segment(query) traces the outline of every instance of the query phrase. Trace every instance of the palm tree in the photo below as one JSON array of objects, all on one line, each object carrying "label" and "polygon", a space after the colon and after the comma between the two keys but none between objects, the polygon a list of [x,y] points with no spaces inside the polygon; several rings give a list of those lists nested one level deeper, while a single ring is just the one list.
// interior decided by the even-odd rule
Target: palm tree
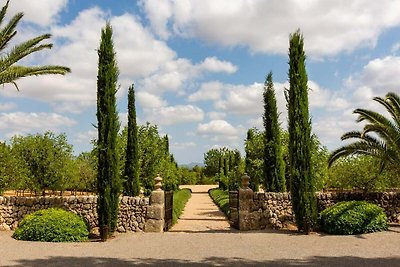
[{"label": "palm tree", "polygon": [[344,134],[340,139],[345,140],[355,138],[357,141],[339,148],[332,153],[328,161],[330,167],[334,161],[341,157],[352,155],[368,155],[380,159],[380,170],[383,171],[384,167],[387,165],[400,171],[400,98],[398,94],[391,92],[386,94],[385,98],[377,97],[373,98],[373,100],[384,106],[390,115],[391,119],[371,110],[361,109],[357,109],[352,113],[359,114],[357,121],[358,122],[366,121],[367,122],[362,131],[352,131]]},{"label": "palm tree", "polygon": [[12,17],[8,23],[3,27],[3,22],[8,8],[9,0],[1,10],[0,13],[0,86],[9,83],[13,84],[18,89],[16,82],[19,78],[49,74],[59,74],[63,75],[71,71],[68,67],[48,65],[42,66],[26,66],[16,65],[17,62],[29,55],[35,52],[45,49],[52,49],[52,43],[42,43],[42,41],[50,38],[51,34],[45,34],[16,45],[13,47],[6,53],[4,51],[12,39],[17,33],[16,28],[19,22],[23,18],[23,13],[19,13]]}]

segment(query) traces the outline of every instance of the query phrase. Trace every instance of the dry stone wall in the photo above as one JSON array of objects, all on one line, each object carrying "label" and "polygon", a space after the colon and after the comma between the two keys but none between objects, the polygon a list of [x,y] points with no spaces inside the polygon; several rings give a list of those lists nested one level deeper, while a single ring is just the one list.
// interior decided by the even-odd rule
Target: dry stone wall
[{"label": "dry stone wall", "polygon": [[[239,193],[235,192],[230,192],[230,221],[232,226],[241,230],[256,230],[268,228],[279,229],[285,227],[294,222],[294,217],[292,211],[292,206],[290,193],[275,193],[271,192],[261,193],[254,193],[249,189],[240,189]],[[400,223],[400,192],[373,192],[365,194],[361,192],[321,192],[316,193],[318,210],[321,211],[334,204],[341,201],[360,200],[365,200],[374,203],[383,208],[386,213],[390,223]]]},{"label": "dry stone wall", "polygon": [[[65,209],[77,214],[86,220],[91,229],[98,227],[97,204],[97,196],[81,196],[59,197],[4,197],[0,196],[0,230],[15,230],[19,223],[23,218],[26,215],[38,210],[54,207],[57,207]],[[117,231],[121,232],[132,231],[144,231],[145,227],[147,212],[149,208],[149,198],[131,197],[122,197],[121,199],[118,220]]]}]

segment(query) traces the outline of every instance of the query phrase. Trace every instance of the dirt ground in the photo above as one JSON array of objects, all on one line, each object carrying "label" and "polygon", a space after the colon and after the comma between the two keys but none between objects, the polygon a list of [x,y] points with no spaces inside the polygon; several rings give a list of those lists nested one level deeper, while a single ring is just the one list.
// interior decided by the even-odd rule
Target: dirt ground
[{"label": "dirt ground", "polygon": [[189,233],[211,231],[230,231],[230,226],[225,216],[213,202],[208,193],[209,189],[217,187],[216,185],[186,185],[179,188],[188,188],[192,190],[192,195],[185,207],[180,219],[178,221],[169,232],[184,232]]}]

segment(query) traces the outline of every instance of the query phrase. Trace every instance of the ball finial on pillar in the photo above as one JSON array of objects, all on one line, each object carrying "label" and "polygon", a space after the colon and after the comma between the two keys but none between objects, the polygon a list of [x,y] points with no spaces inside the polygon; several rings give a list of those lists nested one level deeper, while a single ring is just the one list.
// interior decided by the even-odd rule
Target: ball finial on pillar
[{"label": "ball finial on pillar", "polygon": [[249,183],[250,177],[246,174],[248,173],[244,173],[244,175],[242,177],[242,189],[249,189]]},{"label": "ball finial on pillar", "polygon": [[159,174],[158,174],[156,178],[153,180],[155,181],[154,190],[159,191],[163,189],[161,189],[162,187],[162,179]]}]

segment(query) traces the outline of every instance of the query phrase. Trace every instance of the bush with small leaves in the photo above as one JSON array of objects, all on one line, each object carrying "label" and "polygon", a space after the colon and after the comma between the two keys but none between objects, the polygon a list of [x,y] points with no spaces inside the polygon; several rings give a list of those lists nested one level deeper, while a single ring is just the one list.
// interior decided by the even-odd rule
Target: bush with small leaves
[{"label": "bush with small leaves", "polygon": [[387,221],[387,217],[383,210],[377,205],[363,201],[350,201],[346,202],[340,202],[322,211],[319,216],[319,223],[322,231],[331,234],[348,235],[375,232],[387,230],[388,226]]},{"label": "bush with small leaves", "polygon": [[20,240],[31,241],[54,242],[74,242],[87,240],[89,233],[88,228],[84,220],[76,214],[59,208],[50,208],[48,209],[40,210],[26,216],[24,218],[20,223],[13,235],[13,238]]}]

